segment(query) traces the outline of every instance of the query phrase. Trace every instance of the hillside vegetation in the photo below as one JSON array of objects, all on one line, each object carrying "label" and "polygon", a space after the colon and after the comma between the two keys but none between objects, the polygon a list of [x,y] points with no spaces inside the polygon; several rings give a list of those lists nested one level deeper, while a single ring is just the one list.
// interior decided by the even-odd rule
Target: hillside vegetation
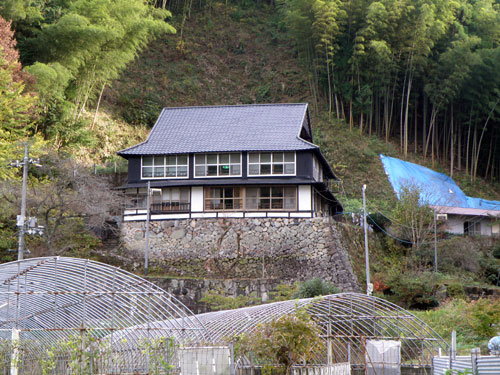
[{"label": "hillside vegetation", "polygon": [[105,93],[104,101],[117,113],[122,115],[130,123],[153,124],[161,108],[167,106],[219,105],[280,102],[311,102],[306,75],[295,58],[292,46],[287,42],[285,33],[278,30],[279,18],[274,8],[265,5],[244,7],[214,3],[192,14],[185,24],[182,37],[178,34],[155,40]]}]

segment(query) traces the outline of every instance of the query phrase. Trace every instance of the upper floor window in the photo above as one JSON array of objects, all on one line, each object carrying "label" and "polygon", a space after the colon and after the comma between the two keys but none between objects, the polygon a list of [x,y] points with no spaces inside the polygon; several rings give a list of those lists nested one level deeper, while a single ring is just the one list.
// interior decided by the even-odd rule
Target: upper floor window
[{"label": "upper floor window", "polygon": [[195,177],[216,177],[237,176],[241,176],[241,153],[222,153],[218,154],[195,154]]},{"label": "upper floor window", "polygon": [[169,155],[165,156],[142,156],[142,178],[186,178],[188,175],[188,155]]},{"label": "upper floor window", "polygon": [[319,182],[323,182],[323,172],[322,167],[319,161],[315,155],[313,158],[313,178],[317,181]]},{"label": "upper floor window", "polygon": [[296,175],[295,166],[296,165],[294,152],[269,152],[263,153],[248,153],[248,176],[255,176],[278,175]]}]

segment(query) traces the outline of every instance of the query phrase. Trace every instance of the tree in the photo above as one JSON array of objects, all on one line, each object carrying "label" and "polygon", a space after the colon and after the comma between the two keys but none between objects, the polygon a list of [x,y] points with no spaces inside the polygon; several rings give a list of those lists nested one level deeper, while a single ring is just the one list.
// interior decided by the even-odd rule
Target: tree
[{"label": "tree", "polygon": [[[106,180],[90,173],[88,169],[81,166],[71,159],[67,159],[54,155],[49,155],[41,159],[42,168],[32,169],[28,193],[28,215],[38,218],[38,223],[44,227],[44,232],[42,238],[30,240],[36,255],[83,255],[88,256],[91,249],[99,244],[98,235],[108,230],[112,230],[113,216],[119,215],[123,201],[123,197],[119,192],[111,190]],[[19,183],[12,181],[5,181],[0,184],[0,193],[6,205],[5,210],[9,209],[13,221],[19,207],[20,195],[20,188]]]},{"label": "tree", "polygon": [[[121,72],[151,40],[167,33],[174,33],[175,29],[165,21],[171,15],[167,10],[155,8],[142,0],[79,0],[34,2],[10,0],[1,11],[11,16],[16,22],[22,60],[26,66],[26,70],[36,77],[35,88],[40,95],[39,118],[37,128],[47,138],[51,139],[56,149],[60,149],[72,143],[79,143],[92,140],[91,130],[95,124],[104,89],[110,82],[118,77]],[[94,110],[94,119],[89,129],[85,129],[84,115],[90,108]]]},{"label": "tree", "polygon": [[433,231],[433,210],[427,205],[430,197],[424,195],[421,190],[417,185],[409,183],[401,187],[399,194],[399,199],[393,211],[392,215],[394,219],[395,231],[398,237],[411,242],[413,250],[416,251],[420,248]]},{"label": "tree", "polygon": [[303,309],[298,309],[293,313],[263,324],[259,324],[253,332],[241,336],[238,344],[239,350],[239,355],[244,355],[250,358],[254,358],[258,363],[266,365],[265,367],[273,367],[273,365],[280,365],[283,374],[289,374],[292,366],[298,363],[310,362],[314,358],[314,354],[324,349],[324,345],[321,339],[321,329],[311,318],[309,314]]},{"label": "tree", "polygon": [[0,17],[0,178],[12,177],[14,172],[6,168],[11,159],[16,154],[13,150],[17,141],[24,139],[31,133],[34,116],[33,115],[36,98],[32,95],[24,92],[24,84],[21,73],[21,67],[17,58],[18,56],[17,52],[14,48],[16,44],[13,38],[13,34],[10,28],[10,24]]}]

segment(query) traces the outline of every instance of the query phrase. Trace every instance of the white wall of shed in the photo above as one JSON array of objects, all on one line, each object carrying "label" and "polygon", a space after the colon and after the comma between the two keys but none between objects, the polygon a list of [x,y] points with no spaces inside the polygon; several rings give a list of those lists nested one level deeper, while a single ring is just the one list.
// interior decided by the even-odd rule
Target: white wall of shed
[{"label": "white wall of shed", "polygon": [[492,234],[492,227],[491,220],[488,218],[480,218],[482,219],[476,218],[476,220],[480,220],[480,222],[481,228],[480,226],[481,235],[487,236],[491,236]]},{"label": "white wall of shed", "polygon": [[448,219],[444,222],[446,232],[448,232],[454,234],[459,234],[463,235],[464,233],[464,221],[465,221],[463,217],[454,215],[448,215]]}]

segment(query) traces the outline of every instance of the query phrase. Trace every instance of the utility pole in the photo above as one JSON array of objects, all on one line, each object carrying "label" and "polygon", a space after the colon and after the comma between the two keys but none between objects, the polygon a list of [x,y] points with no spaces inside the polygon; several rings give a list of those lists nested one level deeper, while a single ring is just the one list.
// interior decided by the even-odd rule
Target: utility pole
[{"label": "utility pole", "polygon": [[434,272],[436,273],[438,272],[437,263],[437,231],[436,216],[436,212],[434,209],[434,216],[433,214],[434,220]]},{"label": "utility pole", "polygon": [[[33,164],[38,167],[41,167],[38,160],[29,158],[28,142],[24,142],[24,157],[22,161],[17,160],[10,163],[9,166],[18,168],[22,166],[23,172],[21,203],[21,210],[20,215],[17,216],[17,222],[16,224],[19,229],[18,236],[18,260],[23,260],[25,251],[27,252],[25,241],[25,234],[42,234],[44,229],[42,226],[37,226],[37,219],[33,217],[26,218],[27,195],[27,191],[28,169],[30,164]],[[8,250],[12,252],[16,250]]]},{"label": "utility pole", "polygon": [[151,212],[150,205],[150,191],[151,193],[150,185],[150,181],[148,181],[146,202],[147,208],[146,226],[145,233],[145,271],[144,273],[147,277],[148,273],[149,249],[149,235],[150,213]]},{"label": "utility pole", "polygon": [[21,209],[21,213],[17,221],[17,226],[19,227],[18,248],[18,260],[23,260],[24,256],[25,246],[25,234],[26,212],[27,188],[28,169],[29,163],[29,157],[28,144],[27,141],[24,145],[25,149],[23,163],[23,175],[22,188]]},{"label": "utility pole", "polygon": [[370,281],[370,271],[369,262],[368,239],[367,217],[366,206],[366,199],[365,197],[366,185],[363,185],[362,189],[363,203],[363,225],[364,229],[365,249],[365,257],[366,279],[366,294],[371,295],[373,290],[373,286]]},{"label": "utility pole", "polygon": [[[23,174],[21,198],[21,210],[20,215],[17,216],[17,225],[19,229],[18,238],[18,260],[21,261],[24,257],[24,252],[26,252],[25,237],[26,234],[42,234],[44,229],[43,227],[37,225],[37,221],[35,217],[26,218],[27,200],[27,191],[28,169],[30,164],[40,167],[39,161],[34,159],[29,158],[28,142],[24,142],[24,157],[22,161],[17,160],[10,163],[9,166],[18,168],[22,166],[23,168]],[[12,328],[11,341],[12,349],[10,375],[18,375],[19,371],[19,362],[20,331],[16,318],[16,325]],[[16,316],[17,316],[19,309],[19,284],[16,296]]]}]

